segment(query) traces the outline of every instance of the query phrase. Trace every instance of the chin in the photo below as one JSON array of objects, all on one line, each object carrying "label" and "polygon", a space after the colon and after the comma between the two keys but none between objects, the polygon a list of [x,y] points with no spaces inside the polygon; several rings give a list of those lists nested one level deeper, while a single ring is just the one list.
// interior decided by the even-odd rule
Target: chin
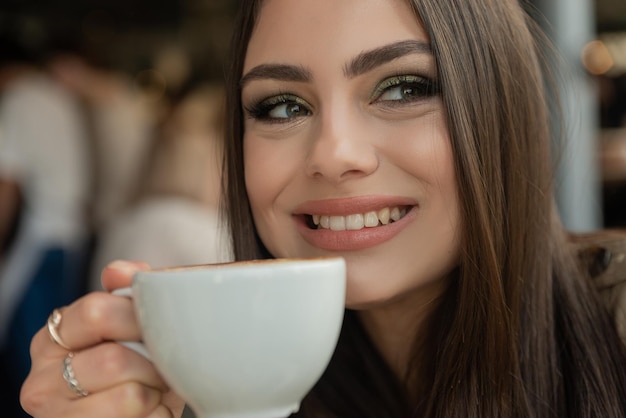
[{"label": "chin", "polygon": [[382,307],[393,304],[393,302],[405,295],[404,291],[400,293],[391,289],[382,289],[374,284],[369,284],[362,283],[354,284],[349,278],[347,283],[346,296],[346,308],[356,310],[367,310]]},{"label": "chin", "polygon": [[346,307],[355,310],[369,310],[383,308],[392,308],[396,307],[405,310],[419,309],[423,306],[430,305],[442,295],[449,284],[450,277],[447,273],[435,274],[423,274],[418,276],[409,274],[396,276],[390,268],[387,272],[370,272],[366,275],[350,273],[349,269],[346,293]]}]

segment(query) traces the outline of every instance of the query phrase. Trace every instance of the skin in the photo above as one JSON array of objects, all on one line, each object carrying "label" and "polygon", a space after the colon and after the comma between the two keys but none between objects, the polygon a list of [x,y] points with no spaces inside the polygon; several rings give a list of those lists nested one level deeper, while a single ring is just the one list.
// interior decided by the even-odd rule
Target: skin
[{"label": "skin", "polygon": [[[70,391],[60,373],[60,366],[67,354],[66,350],[52,342],[45,326],[34,337],[31,346],[32,366],[31,371],[22,389],[21,401],[25,410],[35,417],[131,417],[163,418],[181,416],[184,403],[176,394],[170,391],[152,364],[140,355],[111,341],[116,340],[139,340],[140,332],[130,299],[101,292],[96,292],[81,298],[72,304],[62,309],[63,320],[59,329],[60,338],[76,353],[71,363],[82,387],[91,394],[86,397],[79,397]],[[115,261],[102,271],[102,285],[108,290],[129,286],[133,275],[137,271],[149,268],[144,262]]]},{"label": "skin", "polygon": [[[407,4],[400,0],[312,0],[308,1],[266,0],[245,61],[242,101],[246,109],[244,152],[247,186],[256,225],[264,243],[275,257],[310,257],[341,254],[348,264],[348,306],[359,310],[365,326],[380,351],[398,375],[403,375],[415,329],[447,285],[446,277],[457,266],[459,249],[457,185],[443,107],[439,96],[425,93],[422,85],[436,83],[436,66],[428,50],[428,38]],[[105,293],[93,293],[64,308],[60,336],[76,353],[72,363],[77,378],[90,395],[80,399],[67,388],[59,370],[67,351],[52,343],[45,327],[35,337],[32,344],[33,366],[20,398],[25,409],[36,417],[172,417],[181,415],[184,402],[167,388],[152,364],[136,353],[109,341],[141,338],[130,300]],[[306,225],[307,214],[345,215],[376,210],[395,205],[409,210],[404,218],[388,226],[348,232],[316,231]],[[296,98],[302,112],[285,122],[250,117],[249,109],[259,102],[287,93]],[[129,285],[134,272],[149,267],[144,264],[118,261],[102,272],[102,283],[108,291]],[[303,81],[268,79],[259,66],[279,64],[306,71],[308,78]],[[377,57],[373,66],[354,66],[356,57]],[[391,44],[402,53],[380,60],[380,50],[389,52]],[[280,117],[292,103],[270,109],[273,116]],[[388,84],[400,76],[407,76],[399,87]],[[401,95],[401,91],[418,93]]]},{"label": "skin", "polygon": [[[244,144],[246,182],[256,227],[266,246],[275,257],[310,257],[338,254],[346,258],[348,269],[347,307],[359,309],[369,332],[390,363],[402,374],[405,355],[416,326],[445,286],[444,278],[458,263],[457,225],[459,220],[455,173],[442,102],[437,95],[417,95],[404,101],[400,100],[401,89],[415,86],[406,83],[377,91],[385,81],[401,75],[432,79],[436,77],[435,64],[430,52],[412,48],[391,60],[385,59],[355,74],[346,74],[345,70],[361,54],[407,41],[415,41],[428,47],[428,37],[405,2],[373,0],[292,2],[287,0],[268,0],[264,5],[245,60],[242,102],[246,110]],[[302,214],[347,215],[395,205],[410,205],[410,213],[396,224],[352,232],[313,231],[305,225]],[[296,80],[260,72],[259,67],[276,64],[304,70],[306,77]],[[287,93],[287,103],[272,107],[267,115],[256,117],[255,104]],[[301,105],[297,116],[285,117],[294,104]]]}]

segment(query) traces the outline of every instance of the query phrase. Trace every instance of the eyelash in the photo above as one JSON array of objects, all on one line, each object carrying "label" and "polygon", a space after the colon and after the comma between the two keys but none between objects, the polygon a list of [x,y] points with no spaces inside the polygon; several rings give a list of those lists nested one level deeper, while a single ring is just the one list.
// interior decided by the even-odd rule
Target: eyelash
[{"label": "eyelash", "polygon": [[[391,106],[401,106],[415,102],[425,98],[434,97],[440,93],[439,85],[434,81],[424,77],[416,75],[398,75],[385,79],[377,85],[370,97],[370,104],[381,103]],[[250,118],[262,121],[268,123],[284,123],[300,117],[311,115],[310,107],[307,102],[296,95],[287,93],[277,95],[262,99],[251,104],[244,109]],[[303,114],[290,117],[281,118],[270,116],[271,112],[275,110],[282,105],[288,106],[292,105],[304,110]],[[381,100],[385,93],[389,93],[395,88],[403,87],[404,85],[413,91],[415,95],[411,97],[403,97],[397,100]]]},{"label": "eyelash", "polygon": [[[425,77],[414,75],[398,75],[386,79],[379,83],[370,97],[370,104],[382,102],[396,106],[400,106],[404,104],[412,103],[421,99],[433,97],[440,93],[438,83]],[[390,92],[399,87],[407,87],[413,91],[414,95],[411,97],[403,97],[398,100],[380,100],[383,95]]]},{"label": "eyelash", "polygon": [[303,107],[306,111],[307,115],[311,113],[309,109],[309,105],[303,100],[297,96],[292,94],[279,94],[281,95],[274,96],[260,100],[245,108],[245,110],[251,118],[266,122],[277,123],[282,123],[291,119],[292,118],[278,118],[270,116],[271,112],[281,105],[295,105]]}]

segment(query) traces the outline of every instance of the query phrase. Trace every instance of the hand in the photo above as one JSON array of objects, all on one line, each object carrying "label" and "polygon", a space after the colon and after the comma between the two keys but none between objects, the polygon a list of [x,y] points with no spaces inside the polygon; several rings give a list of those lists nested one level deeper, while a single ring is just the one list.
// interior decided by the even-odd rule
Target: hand
[{"label": "hand", "polygon": [[[73,353],[70,362],[76,381],[87,396],[82,396],[70,388],[63,376],[63,366],[70,351],[53,341],[46,325],[34,337],[31,344],[32,367],[29,375],[22,388],[21,401],[23,408],[35,418],[103,417],[164,418],[181,417],[184,406],[183,400],[169,389],[152,364],[142,356],[113,341],[117,340],[140,341],[140,332],[131,301],[127,298],[103,292],[94,292],[79,299],[70,305],[60,309],[62,317],[57,329],[59,338]],[[149,268],[146,264],[135,262],[113,262],[102,271],[102,285],[109,291],[130,285],[132,276],[136,271]]]}]

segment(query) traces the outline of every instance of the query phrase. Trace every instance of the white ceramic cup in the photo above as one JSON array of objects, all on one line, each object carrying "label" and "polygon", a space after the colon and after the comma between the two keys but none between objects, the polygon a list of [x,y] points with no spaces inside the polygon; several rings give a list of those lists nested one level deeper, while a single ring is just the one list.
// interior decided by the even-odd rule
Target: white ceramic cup
[{"label": "white ceramic cup", "polygon": [[265,260],[142,271],[134,274],[132,288],[115,292],[132,297],[142,332],[144,346],[130,343],[126,345],[141,352],[145,346],[148,356],[167,382],[188,404],[199,418],[283,418],[298,410],[301,401],[323,373],[333,353],[341,327],[344,309],[346,272],[345,261],[341,258],[330,258]]}]

